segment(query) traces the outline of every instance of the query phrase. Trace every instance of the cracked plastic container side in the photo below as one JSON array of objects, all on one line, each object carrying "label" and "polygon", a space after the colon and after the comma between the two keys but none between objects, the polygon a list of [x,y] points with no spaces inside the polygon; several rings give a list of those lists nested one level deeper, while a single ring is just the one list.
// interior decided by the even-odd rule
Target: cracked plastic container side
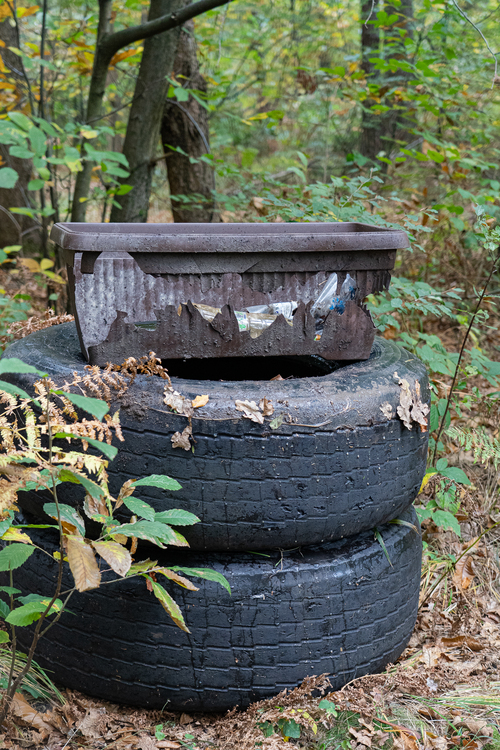
[{"label": "cracked plastic container side", "polygon": [[[83,354],[93,365],[124,361],[129,356],[139,357],[153,350],[160,358],[171,359],[315,354],[331,360],[368,359],[375,332],[371,318],[363,303],[367,295],[388,288],[397,250],[408,246],[407,233],[356,223],[199,224],[90,224],[68,223],[54,225],[50,236],[62,250],[67,265],[71,299]],[[235,312],[259,305],[269,306],[292,301],[298,305],[291,321],[280,314],[255,338],[249,330],[241,330]],[[333,272],[337,274],[339,290],[349,276],[353,283],[353,299],[327,313],[319,339],[312,307]],[[221,309],[211,321],[203,317],[196,305]]]}]

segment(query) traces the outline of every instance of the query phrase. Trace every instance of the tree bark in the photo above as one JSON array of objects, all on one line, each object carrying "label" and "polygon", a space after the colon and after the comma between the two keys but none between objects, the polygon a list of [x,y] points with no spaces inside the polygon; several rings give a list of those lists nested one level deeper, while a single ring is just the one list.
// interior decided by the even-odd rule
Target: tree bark
[{"label": "tree bark", "polygon": [[[166,162],[174,222],[201,223],[211,222],[214,217],[214,198],[215,180],[214,171],[209,164],[202,161],[191,163],[188,157],[180,153],[168,150],[168,146],[179,147],[191,157],[197,158],[209,152],[209,127],[207,110],[191,95],[188,101],[180,104],[175,100],[167,99],[164,107],[161,128],[161,140],[167,155]],[[205,93],[207,89],[206,83],[199,70],[193,21],[183,27],[174,64],[175,76],[181,76],[185,87],[198,90]],[[174,199],[176,195],[199,196],[198,200],[188,206]]]},{"label": "tree bark", "polygon": [[[376,72],[375,65],[370,62],[370,58],[380,55],[380,30],[374,24],[380,0],[362,0],[361,9],[361,44],[362,68],[367,78],[367,89],[370,84],[380,85],[380,78]],[[363,103],[361,130],[359,146],[360,153],[367,158],[374,160],[379,152],[384,148],[381,138],[380,116],[375,115],[372,110],[377,101],[368,93],[368,97]]]},{"label": "tree bark", "polygon": [[[164,32],[181,26],[189,20],[209,10],[226,4],[233,0],[199,0],[186,6],[180,10],[175,10],[177,3],[173,0],[169,5],[169,11],[162,16],[153,18],[144,24],[124,29],[113,33],[109,33],[112,5],[111,0],[99,0],[99,23],[93,69],[90,83],[86,116],[86,124],[93,125],[101,119],[103,112],[103,104],[108,68],[113,57],[120,49],[143,39],[149,39]],[[85,221],[86,208],[85,203],[89,193],[92,170],[92,162],[84,161],[82,171],[77,174],[72,207],[72,221]]]},{"label": "tree bark", "polygon": [[[110,222],[143,222],[147,220],[155,153],[159,137],[163,107],[169,85],[167,79],[172,73],[181,30],[179,27],[146,40],[134,92],[134,96],[130,111],[123,151],[128,160],[130,176],[122,181],[134,187],[127,195],[117,197],[120,208],[114,205],[111,211]],[[166,11],[182,7],[184,0],[151,0],[149,21],[164,15]]]},{"label": "tree bark", "polygon": [[[31,217],[10,213],[8,209],[16,207],[31,207],[27,188],[32,174],[32,161],[11,156],[7,145],[0,144],[0,154],[2,165],[14,169],[18,175],[18,181],[13,189],[0,188],[0,247],[23,244],[23,238],[28,238],[33,244],[40,241],[40,226]],[[0,25],[0,39],[6,46],[0,46],[0,56],[7,71],[4,75],[16,88],[19,110],[28,107],[31,100],[29,85],[21,58],[11,51],[8,47],[19,48],[20,43],[17,25],[10,24],[10,19],[6,18]]]},{"label": "tree bark", "polygon": [[[394,73],[377,74],[374,64],[370,62],[370,57],[382,57],[380,30],[371,23],[365,24],[366,19],[371,15],[371,21],[375,20],[379,1],[375,0],[372,13],[372,0],[362,0],[361,12],[362,22],[361,40],[362,52],[362,67],[367,77],[367,87],[374,83],[379,89],[372,95],[370,91],[363,105],[363,109],[359,149],[362,155],[374,161],[378,153],[383,150],[387,156],[397,139],[408,140],[407,106],[399,98],[391,93],[394,88],[404,87],[409,74],[401,70]],[[384,58],[406,58],[405,38],[413,36],[412,20],[413,14],[413,0],[402,0],[398,7],[388,4],[383,7],[388,15],[396,15],[397,19],[384,34]],[[387,111],[376,115],[376,109],[381,104],[391,108]],[[407,34],[401,35],[399,30],[404,30]],[[382,165],[385,170],[388,165]]]}]

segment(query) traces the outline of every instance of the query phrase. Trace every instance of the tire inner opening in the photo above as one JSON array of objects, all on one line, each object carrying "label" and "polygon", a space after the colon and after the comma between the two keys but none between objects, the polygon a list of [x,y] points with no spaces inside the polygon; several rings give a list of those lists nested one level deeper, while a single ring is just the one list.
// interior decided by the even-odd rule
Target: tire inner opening
[{"label": "tire inner opening", "polygon": [[255,381],[268,381],[278,376],[284,379],[324,376],[351,363],[347,361],[338,362],[326,360],[316,355],[309,356],[243,357],[208,359],[162,360],[162,365],[168,370],[169,375],[189,380],[232,381],[250,380]]}]

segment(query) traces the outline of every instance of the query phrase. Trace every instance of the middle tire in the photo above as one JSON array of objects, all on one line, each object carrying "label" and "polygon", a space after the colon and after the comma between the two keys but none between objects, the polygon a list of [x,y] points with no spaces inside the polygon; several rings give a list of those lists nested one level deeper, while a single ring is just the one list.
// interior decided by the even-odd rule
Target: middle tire
[{"label": "middle tire", "polygon": [[[111,407],[119,407],[125,443],[116,443],[119,456],[109,465],[110,489],[116,495],[124,481],[150,474],[167,474],[179,481],[183,489],[172,494],[144,486],[136,493],[159,511],[178,506],[199,516],[202,522],[185,530],[192,551],[287,549],[344,538],[391,520],[409,506],[416,496],[425,471],[428,434],[415,425],[408,430],[396,414],[401,391],[398,378],[405,378],[413,391],[418,383],[424,402],[429,396],[426,369],[418,359],[386,339],[376,338],[369,361],[352,363],[326,375],[319,369],[316,377],[297,377],[287,380],[215,380],[195,379],[172,377],[173,388],[192,400],[199,394],[209,394],[209,402],[193,416],[194,452],[172,448],[171,436],[187,426],[187,418],[169,412],[163,402],[163,379],[139,375],[122,400]],[[8,347],[3,357],[17,357],[49,374],[59,386],[74,373],[86,374],[74,322],[34,333]],[[244,418],[234,403],[238,400],[259,402],[264,396],[274,403],[274,417],[281,415],[284,421],[273,431],[269,418],[261,425]],[[19,495],[22,508],[40,516],[43,501],[35,492]],[[81,506],[84,498],[75,485],[65,484],[63,502]],[[34,375],[9,375],[12,382],[33,393]],[[393,416],[387,417],[389,405]]]}]

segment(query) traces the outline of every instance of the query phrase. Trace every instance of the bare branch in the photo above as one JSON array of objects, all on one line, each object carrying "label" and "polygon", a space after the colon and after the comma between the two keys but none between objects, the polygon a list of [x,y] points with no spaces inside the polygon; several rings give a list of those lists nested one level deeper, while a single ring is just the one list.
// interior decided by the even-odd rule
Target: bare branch
[{"label": "bare branch", "polygon": [[233,0],[199,0],[176,12],[169,14],[147,22],[138,26],[127,28],[106,36],[102,40],[102,46],[107,52],[111,56],[121,49],[137,41],[146,39],[182,25],[189,20],[209,10],[225,5]]},{"label": "bare branch", "polygon": [[491,88],[493,88],[496,83],[498,83],[498,74],[497,76],[498,69],[498,65],[497,54],[499,53],[494,53],[489,44],[486,38],[480,29],[467,15],[457,4],[456,0],[452,0],[453,4],[460,14],[477,32],[483,40],[489,52],[493,58],[495,66],[493,79]]}]

